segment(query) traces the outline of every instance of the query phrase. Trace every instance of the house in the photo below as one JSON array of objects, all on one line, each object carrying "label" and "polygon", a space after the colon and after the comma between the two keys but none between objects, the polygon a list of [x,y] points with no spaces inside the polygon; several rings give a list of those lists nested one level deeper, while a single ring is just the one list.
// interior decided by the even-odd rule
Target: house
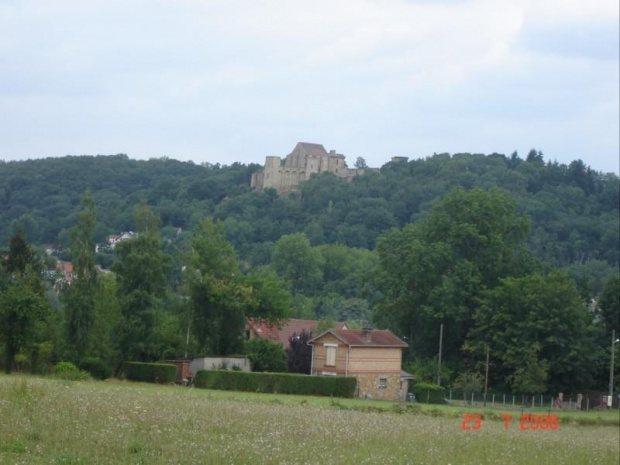
[{"label": "house", "polygon": [[408,388],[408,383],[413,377],[402,370],[402,349],[409,346],[388,330],[376,330],[366,327],[361,330],[333,329],[325,332],[312,339],[308,344],[312,346],[312,360],[311,375],[332,375],[353,376],[357,378],[357,393],[359,397],[392,400],[400,400],[405,398]]},{"label": "house", "polygon": [[[285,350],[289,348],[289,339],[294,334],[300,335],[304,331],[310,335],[319,324],[319,320],[295,319],[288,319],[277,325],[269,323],[267,320],[262,319],[248,318],[246,321],[245,336],[246,340],[257,338],[262,338],[270,340],[274,342],[282,344]],[[341,322],[334,322],[335,329],[346,329],[346,324]]]},{"label": "house", "polygon": [[133,239],[137,237],[137,233],[132,231],[124,232],[119,235],[110,235],[106,237],[106,242],[107,246],[111,249],[115,249],[116,245],[122,241],[129,240]]},{"label": "house", "polygon": [[63,284],[63,283],[70,284],[72,283],[74,276],[74,271],[73,264],[70,262],[58,260],[56,262],[56,269],[58,273],[59,271],[60,277],[58,278],[57,285],[59,286]]}]

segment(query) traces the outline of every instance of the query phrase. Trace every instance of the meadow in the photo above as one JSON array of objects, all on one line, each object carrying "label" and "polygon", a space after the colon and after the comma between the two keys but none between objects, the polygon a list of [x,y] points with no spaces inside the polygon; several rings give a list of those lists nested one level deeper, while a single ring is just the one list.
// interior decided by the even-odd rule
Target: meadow
[{"label": "meadow", "polygon": [[562,417],[558,431],[521,431],[517,415],[506,431],[503,421],[494,420],[494,412],[487,411],[480,430],[461,431],[461,411],[447,407],[417,406],[413,408],[384,402],[212,391],[114,381],[98,382],[72,382],[18,375],[0,376],[0,464],[349,464],[570,464],[618,464],[620,432],[617,421],[618,412],[584,413],[582,418],[602,419],[602,424],[578,424],[571,419],[579,413]]}]

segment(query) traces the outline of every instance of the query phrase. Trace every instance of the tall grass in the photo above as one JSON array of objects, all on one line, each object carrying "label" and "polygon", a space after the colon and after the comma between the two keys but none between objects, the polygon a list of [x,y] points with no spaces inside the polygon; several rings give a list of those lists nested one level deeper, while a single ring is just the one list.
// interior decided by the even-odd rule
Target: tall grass
[{"label": "tall grass", "polygon": [[279,396],[272,399],[224,396],[220,393],[169,386],[154,386],[125,382],[59,382],[55,380],[15,376],[0,376],[0,463],[53,464],[166,464],[170,463],[197,464],[259,464],[263,463],[288,464],[392,464],[522,464],[541,463],[564,464],[618,464],[619,434],[617,427],[561,425],[559,431],[521,431],[516,420],[506,432],[501,421],[485,421],[480,431],[461,431],[461,418],[444,416],[439,408],[420,416],[421,408],[397,409],[388,412],[351,410],[343,400],[325,399],[326,404],[314,405],[312,401]]}]

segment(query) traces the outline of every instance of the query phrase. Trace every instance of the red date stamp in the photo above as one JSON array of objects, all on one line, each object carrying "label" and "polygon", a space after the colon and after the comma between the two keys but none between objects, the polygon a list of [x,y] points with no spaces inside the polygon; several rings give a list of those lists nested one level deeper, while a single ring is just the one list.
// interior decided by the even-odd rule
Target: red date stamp
[{"label": "red date stamp", "polygon": [[[551,430],[556,431],[559,427],[559,423],[557,415],[538,414],[523,414],[520,418],[520,429],[524,431],[529,430],[535,431],[538,430]],[[461,429],[465,431],[478,430],[482,429],[482,414],[463,414],[462,417]],[[503,413],[499,415],[502,419],[504,423],[504,429],[507,431],[512,420],[512,415],[507,413]]]}]

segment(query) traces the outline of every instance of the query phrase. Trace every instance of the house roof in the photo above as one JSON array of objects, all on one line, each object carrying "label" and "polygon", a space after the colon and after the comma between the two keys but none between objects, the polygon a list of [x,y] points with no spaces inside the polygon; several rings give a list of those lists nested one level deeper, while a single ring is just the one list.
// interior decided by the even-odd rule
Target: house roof
[{"label": "house roof", "polygon": [[322,337],[326,334],[330,333],[339,339],[344,343],[350,346],[361,347],[399,347],[403,348],[408,347],[408,344],[403,341],[388,330],[372,330],[371,333],[370,341],[367,341],[364,330],[350,330],[336,329],[334,330],[329,330],[309,341],[310,344]]},{"label": "house roof", "polygon": [[[296,333],[298,335],[304,331],[310,334],[320,322],[317,320],[295,319],[289,319],[284,321],[279,325],[270,324],[267,320],[248,318],[247,321],[250,328],[257,337],[264,338],[281,343],[286,350],[289,346],[289,340],[292,335]],[[344,327],[345,323],[335,322],[335,327],[339,329]]]}]

